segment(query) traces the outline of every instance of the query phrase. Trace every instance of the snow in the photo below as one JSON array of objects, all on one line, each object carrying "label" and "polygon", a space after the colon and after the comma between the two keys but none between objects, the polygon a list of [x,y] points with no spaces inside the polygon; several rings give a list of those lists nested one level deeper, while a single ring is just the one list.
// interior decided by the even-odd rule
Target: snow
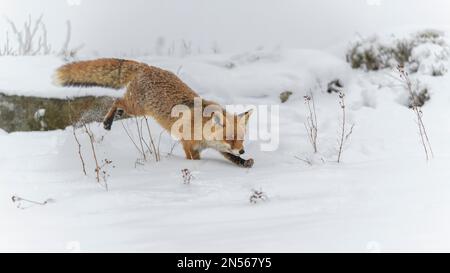
[{"label": "snow", "polygon": [[120,91],[104,89],[105,88],[92,88],[88,89],[76,88],[69,89],[56,86],[52,84],[52,77],[55,70],[64,63],[61,58],[54,56],[0,56],[0,92],[9,95],[29,96],[55,98],[63,98],[89,95],[100,96],[106,95],[113,96],[121,96]]},{"label": "snow", "polygon": [[[235,55],[201,55],[178,58],[143,56],[140,60],[175,72],[204,97],[225,104],[279,105],[279,94],[288,89],[295,94],[280,107],[280,141],[278,149],[272,152],[260,151],[260,141],[246,142],[246,156],[256,159],[253,169],[238,168],[227,162],[216,151],[207,151],[201,161],[187,161],[179,144],[169,156],[174,140],[165,133],[161,135],[162,161],[136,164],[138,153],[118,121],[109,133],[96,123],[90,125],[98,140],[97,149],[99,160],[106,158],[114,162],[107,170],[109,191],[95,181],[93,161],[87,135],[78,132],[87,166],[88,177],[83,175],[72,128],[48,132],[0,133],[0,215],[0,251],[62,251],[231,252],[342,251],[370,252],[375,251],[448,251],[450,247],[449,228],[450,186],[448,182],[450,154],[448,115],[450,76],[433,77],[419,72],[410,77],[418,79],[430,89],[431,99],[422,110],[436,158],[426,163],[412,111],[400,103],[406,92],[401,86],[396,72],[388,69],[376,72],[352,71],[342,58],[322,51],[275,49],[262,50]],[[48,80],[53,68],[61,64],[56,58],[48,57],[10,58],[1,57],[0,62],[0,89],[16,94],[54,97],[111,92],[103,89],[63,89],[52,87]],[[325,93],[326,83],[338,77],[345,85],[348,123],[356,125],[345,148],[341,165],[336,163],[337,140],[341,116],[337,94]],[[310,90],[314,91],[319,125],[319,154],[314,156],[303,125],[307,111],[302,97]],[[54,202],[41,206],[22,202],[23,210],[10,200],[13,195],[40,202],[51,198]],[[269,200],[250,204],[252,189],[264,191]],[[183,183],[182,169],[188,169],[195,175],[190,184]],[[162,131],[153,120],[150,125],[155,137]],[[134,120],[127,120],[123,123],[134,129]],[[299,159],[312,160],[312,166]]]},{"label": "snow", "polygon": [[[288,50],[274,49],[272,50],[261,50],[234,55],[229,54],[195,55],[183,58],[150,56],[137,58],[137,60],[172,71],[177,74],[197,91],[201,94],[210,93],[214,96],[218,93],[230,99],[237,94],[244,94],[249,97],[265,95],[278,96],[280,88],[287,89],[308,89],[316,85],[316,79],[330,81],[339,76],[344,79],[349,70],[346,64],[336,57],[319,51],[311,50]],[[54,70],[65,63],[59,58],[52,56],[8,57],[0,57],[0,92],[12,95],[34,96],[52,98],[78,97],[87,95],[100,96],[104,95],[119,96],[123,95],[123,90],[113,90],[102,88],[62,88],[52,84],[52,78]],[[320,63],[315,62],[319,59]]]},{"label": "snow", "polygon": [[42,109],[38,109],[35,113],[34,116],[35,120],[38,120],[44,117],[45,117],[46,109],[40,108]]},{"label": "snow", "polygon": [[413,50],[412,55],[412,59],[416,61],[419,65],[418,69],[422,74],[433,75],[433,73],[442,71],[443,73],[447,72],[448,59],[450,54],[450,49],[447,47],[443,47],[436,44],[423,44],[418,46]]}]

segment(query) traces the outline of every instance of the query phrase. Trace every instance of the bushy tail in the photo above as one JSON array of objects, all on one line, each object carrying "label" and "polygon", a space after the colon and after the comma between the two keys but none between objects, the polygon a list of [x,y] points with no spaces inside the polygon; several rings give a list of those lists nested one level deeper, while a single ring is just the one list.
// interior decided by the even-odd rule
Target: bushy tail
[{"label": "bushy tail", "polygon": [[125,87],[135,76],[142,68],[148,66],[134,61],[117,59],[96,59],[98,60],[74,62],[64,65],[57,69],[54,76],[54,84],[61,86],[67,86],[88,87],[97,86],[118,89]]}]

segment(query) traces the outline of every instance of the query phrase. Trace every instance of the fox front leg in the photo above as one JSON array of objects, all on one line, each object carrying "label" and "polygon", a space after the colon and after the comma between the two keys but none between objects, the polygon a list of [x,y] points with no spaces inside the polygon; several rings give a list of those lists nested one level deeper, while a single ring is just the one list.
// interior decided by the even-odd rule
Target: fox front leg
[{"label": "fox front leg", "polygon": [[186,141],[184,142],[183,143],[183,148],[185,152],[186,156],[187,159],[192,160],[200,160],[200,152],[197,148],[196,150],[192,144],[192,143]]},{"label": "fox front leg", "polygon": [[241,167],[247,168],[251,168],[253,166],[254,162],[254,161],[255,160],[251,159],[246,160],[238,156],[236,156],[232,154],[224,152],[221,152],[222,155],[227,159],[237,165]]}]

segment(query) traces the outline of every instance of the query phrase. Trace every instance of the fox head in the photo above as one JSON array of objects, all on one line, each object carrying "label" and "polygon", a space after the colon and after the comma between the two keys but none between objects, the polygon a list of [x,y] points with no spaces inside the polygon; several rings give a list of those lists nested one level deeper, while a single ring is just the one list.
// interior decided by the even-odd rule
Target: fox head
[{"label": "fox head", "polygon": [[238,156],[245,153],[243,142],[244,143],[245,136],[247,125],[253,110],[250,110],[237,115],[233,114],[225,113],[225,111],[216,111],[212,113],[210,121],[210,129],[205,137],[208,139],[209,146],[218,150],[218,151],[225,152]]}]

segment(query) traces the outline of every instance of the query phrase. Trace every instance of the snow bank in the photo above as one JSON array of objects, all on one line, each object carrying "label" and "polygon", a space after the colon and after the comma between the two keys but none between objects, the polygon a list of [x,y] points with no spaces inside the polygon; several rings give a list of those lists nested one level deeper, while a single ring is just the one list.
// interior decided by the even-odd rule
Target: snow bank
[{"label": "snow bank", "polygon": [[[140,61],[169,70],[177,74],[195,90],[201,94],[219,94],[231,102],[234,95],[243,95],[249,98],[265,96],[276,97],[283,91],[290,90],[305,92],[316,85],[319,78],[325,86],[328,81],[338,78],[346,79],[349,70],[343,61],[333,56],[320,51],[306,50],[283,50],[279,49],[270,51],[261,50],[237,55],[209,55],[191,56],[183,58],[159,57],[149,57],[137,58]],[[0,91],[7,94],[55,98],[60,98],[89,95],[100,96],[104,95],[119,96],[124,92],[100,88],[62,88],[52,85],[52,75],[55,69],[64,63],[56,57],[46,56],[37,56],[35,57],[0,57]]]},{"label": "snow bank", "polygon": [[9,95],[32,96],[50,98],[61,98],[83,96],[87,95],[102,96],[120,96],[121,92],[102,88],[91,88],[87,89],[79,88],[62,88],[52,84],[52,76],[55,70],[64,63],[60,58],[53,56],[25,56],[21,57],[11,56],[0,56],[0,92]]}]

